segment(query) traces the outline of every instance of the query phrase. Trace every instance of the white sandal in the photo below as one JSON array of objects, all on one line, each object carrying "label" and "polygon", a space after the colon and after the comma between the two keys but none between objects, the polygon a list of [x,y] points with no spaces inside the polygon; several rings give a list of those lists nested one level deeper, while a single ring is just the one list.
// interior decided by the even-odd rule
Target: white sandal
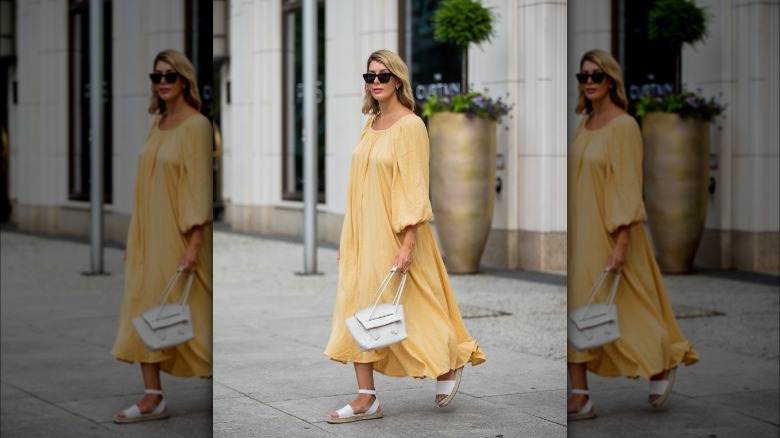
[{"label": "white sandal", "polygon": [[588,390],[579,389],[573,388],[571,391],[572,394],[579,394],[588,396],[588,400],[582,408],[578,412],[574,413],[567,413],[567,421],[575,421],[589,419],[594,418],[597,416]]},{"label": "white sandal", "polygon": [[[135,404],[128,408],[120,412],[124,414],[123,418],[117,415],[113,416],[113,422],[121,424],[132,423],[148,421],[162,419],[170,417],[164,398],[163,398],[154,410],[148,413],[141,413],[139,407]],[[146,389],[144,393],[148,394],[163,395],[163,391],[155,389]]]},{"label": "white sandal", "polygon": [[655,395],[659,396],[653,401],[648,398],[648,402],[654,407],[659,407],[663,404],[670,394],[676,375],[676,367],[668,370],[666,379],[660,380],[650,381],[649,398]]},{"label": "white sandal", "polygon": [[[328,416],[327,422],[333,424],[346,423],[363,420],[375,419],[383,417],[383,413],[379,411],[380,407],[377,397],[369,409],[364,413],[355,413],[350,404],[348,404],[342,408],[336,411],[339,417]],[[376,390],[359,389],[359,394],[368,394],[376,396]]]},{"label": "white sandal", "polygon": [[457,368],[454,373],[454,380],[438,381],[437,379],[436,390],[436,396],[447,394],[443,399],[435,403],[440,407],[444,407],[448,406],[458,391],[462,376],[463,367]]}]

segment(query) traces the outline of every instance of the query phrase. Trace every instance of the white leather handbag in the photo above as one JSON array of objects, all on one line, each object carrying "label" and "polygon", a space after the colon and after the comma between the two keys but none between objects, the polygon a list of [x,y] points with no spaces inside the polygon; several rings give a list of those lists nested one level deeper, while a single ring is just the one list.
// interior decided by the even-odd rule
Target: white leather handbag
[{"label": "white leather handbag", "polygon": [[615,341],[621,337],[618,323],[617,308],[613,303],[620,277],[620,273],[616,274],[606,303],[592,303],[597,292],[610,270],[607,266],[602,272],[591,289],[586,305],[569,312],[567,324],[567,337],[575,350],[586,350],[602,346]]},{"label": "white leather handbag", "polygon": [[389,346],[407,338],[403,308],[400,302],[407,275],[404,273],[392,303],[379,304],[382,295],[396,270],[394,265],[373,296],[368,307],[361,309],[345,321],[348,329],[362,351],[368,351]]},{"label": "white leather handbag", "polygon": [[181,298],[178,303],[164,303],[170,292],[172,287],[183,271],[183,267],[179,267],[165,289],[158,305],[148,309],[132,320],[133,326],[149,351],[155,351],[175,346],[190,341],[194,336],[189,305],[186,303],[194,277],[194,273],[190,273]]}]

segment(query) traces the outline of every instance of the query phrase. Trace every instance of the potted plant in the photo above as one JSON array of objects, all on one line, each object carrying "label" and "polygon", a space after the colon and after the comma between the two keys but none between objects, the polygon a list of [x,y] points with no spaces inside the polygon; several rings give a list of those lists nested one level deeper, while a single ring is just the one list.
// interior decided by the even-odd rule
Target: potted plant
[{"label": "potted plant", "polygon": [[472,273],[477,271],[491,226],[495,191],[496,123],[509,112],[509,107],[499,100],[493,100],[480,93],[469,93],[467,83],[467,61],[469,44],[489,41],[493,34],[493,12],[482,5],[481,0],[443,0],[433,15],[434,39],[455,44],[462,49],[462,94],[429,97],[423,105],[423,116],[427,117],[430,140],[430,185],[431,201],[439,239],[447,268],[450,273]]},{"label": "potted plant", "polygon": [[492,220],[495,192],[496,170],[496,127],[512,108],[499,98],[494,100],[480,93],[472,92],[464,94],[431,97],[423,105],[423,115],[429,119],[430,152],[430,185],[431,201],[438,234],[449,273],[476,273],[489,233]]},{"label": "potted plant", "polygon": [[433,36],[435,40],[443,42],[451,42],[460,48],[462,52],[461,63],[461,91],[468,92],[467,73],[468,46],[473,43],[478,44],[490,41],[494,34],[493,24],[494,15],[492,10],[483,6],[481,0],[443,0],[431,20],[434,30]]},{"label": "potted plant", "polygon": [[649,225],[661,270],[666,273],[686,273],[691,271],[694,258],[700,242],[706,217],[709,179],[709,144],[711,121],[722,113],[725,108],[714,99],[706,99],[694,93],[683,91],[681,83],[681,46],[703,40],[706,34],[706,18],[703,10],[691,0],[658,0],[648,13],[648,36],[650,40],[664,43],[675,52],[675,82],[674,93],[659,96],[645,95],[636,103],[636,115],[641,119],[644,148],[643,166],[645,199]]}]

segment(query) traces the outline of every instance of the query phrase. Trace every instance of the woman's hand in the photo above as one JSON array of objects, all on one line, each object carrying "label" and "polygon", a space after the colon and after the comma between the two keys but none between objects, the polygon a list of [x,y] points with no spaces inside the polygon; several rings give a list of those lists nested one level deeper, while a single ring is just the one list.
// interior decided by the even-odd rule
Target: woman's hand
[{"label": "woman's hand", "polygon": [[612,273],[619,273],[623,268],[625,264],[625,253],[628,245],[616,245],[611,253],[608,261],[608,265]]},{"label": "woman's hand", "polygon": [[411,266],[412,260],[413,246],[410,248],[404,245],[399,250],[395,258],[394,265],[402,273],[407,273]]},{"label": "woman's hand", "polygon": [[407,228],[405,233],[403,242],[394,260],[394,266],[402,273],[407,273],[411,266],[416,237],[417,226],[415,225]]},{"label": "woman's hand", "polygon": [[199,244],[197,247],[191,244],[187,248],[184,253],[181,260],[180,264],[185,272],[190,273],[194,271],[198,264],[199,258]]},{"label": "woman's hand", "polygon": [[612,273],[620,273],[625,264],[625,257],[628,245],[628,226],[620,226],[617,231],[618,234],[615,245],[608,259],[607,263]]},{"label": "woman's hand", "polygon": [[180,265],[186,273],[192,273],[198,265],[200,248],[201,248],[203,236],[203,231],[202,226],[197,226],[192,228],[190,235],[189,243],[182,257]]}]

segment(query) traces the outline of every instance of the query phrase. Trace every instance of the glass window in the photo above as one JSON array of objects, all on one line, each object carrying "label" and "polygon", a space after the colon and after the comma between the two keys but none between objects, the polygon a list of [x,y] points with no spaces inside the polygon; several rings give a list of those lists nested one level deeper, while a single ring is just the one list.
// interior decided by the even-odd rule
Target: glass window
[{"label": "glass window", "polygon": [[[90,197],[90,123],[89,34],[89,15],[88,2],[84,0],[71,0],[69,18],[69,119],[70,123],[69,170],[69,200],[88,201]],[[112,52],[111,1],[104,1],[104,12],[102,41],[104,41],[103,50],[103,86],[104,136],[103,140],[104,182],[104,202],[111,203],[112,196],[112,120],[111,81]]]},{"label": "glass window", "polygon": [[185,46],[185,53],[194,65],[201,101],[201,114],[213,120],[215,111],[214,98],[215,92],[213,84],[214,70],[213,46],[214,42],[213,33],[213,21],[211,12],[212,0],[191,0],[185,3],[185,15],[186,19],[185,28],[186,37]]},{"label": "glass window", "polygon": [[[283,96],[284,104],[283,127],[283,200],[302,200],[304,179],[303,170],[303,76],[302,9],[300,1],[288,1],[284,3],[283,22]],[[317,91],[318,113],[318,202],[325,202],[325,102],[324,98],[325,84],[325,17],[324,2],[320,1],[318,5],[318,76]]]},{"label": "glass window", "polygon": [[402,42],[402,55],[410,69],[411,81],[412,88],[416,101],[420,102],[432,95],[447,95],[461,92],[461,65],[462,51],[452,43],[442,43],[433,39],[433,27],[430,21],[440,2],[439,0],[402,0],[403,11],[401,16],[403,33]]},{"label": "glass window", "polygon": [[[218,61],[214,56],[213,49],[215,42],[213,31],[216,18],[211,15],[212,4],[217,10],[221,4],[224,13],[224,1],[200,0],[191,0],[185,3],[185,53],[192,62],[195,69],[201,100],[201,113],[212,121],[214,130],[214,140],[220,136],[218,125],[218,102],[214,79],[220,68],[222,57]],[[220,173],[217,142],[213,141],[213,149],[214,147],[212,169],[212,193],[214,218],[218,220],[221,216],[223,209],[219,192]],[[222,27],[227,23],[223,22]]]},{"label": "glass window", "polygon": [[622,66],[626,91],[630,104],[630,112],[633,112],[633,105],[643,94],[650,94],[654,95],[672,93],[674,88],[675,70],[674,51],[658,43],[649,41],[647,34],[647,16],[655,1],[640,1],[618,0],[618,18],[617,59]]}]

